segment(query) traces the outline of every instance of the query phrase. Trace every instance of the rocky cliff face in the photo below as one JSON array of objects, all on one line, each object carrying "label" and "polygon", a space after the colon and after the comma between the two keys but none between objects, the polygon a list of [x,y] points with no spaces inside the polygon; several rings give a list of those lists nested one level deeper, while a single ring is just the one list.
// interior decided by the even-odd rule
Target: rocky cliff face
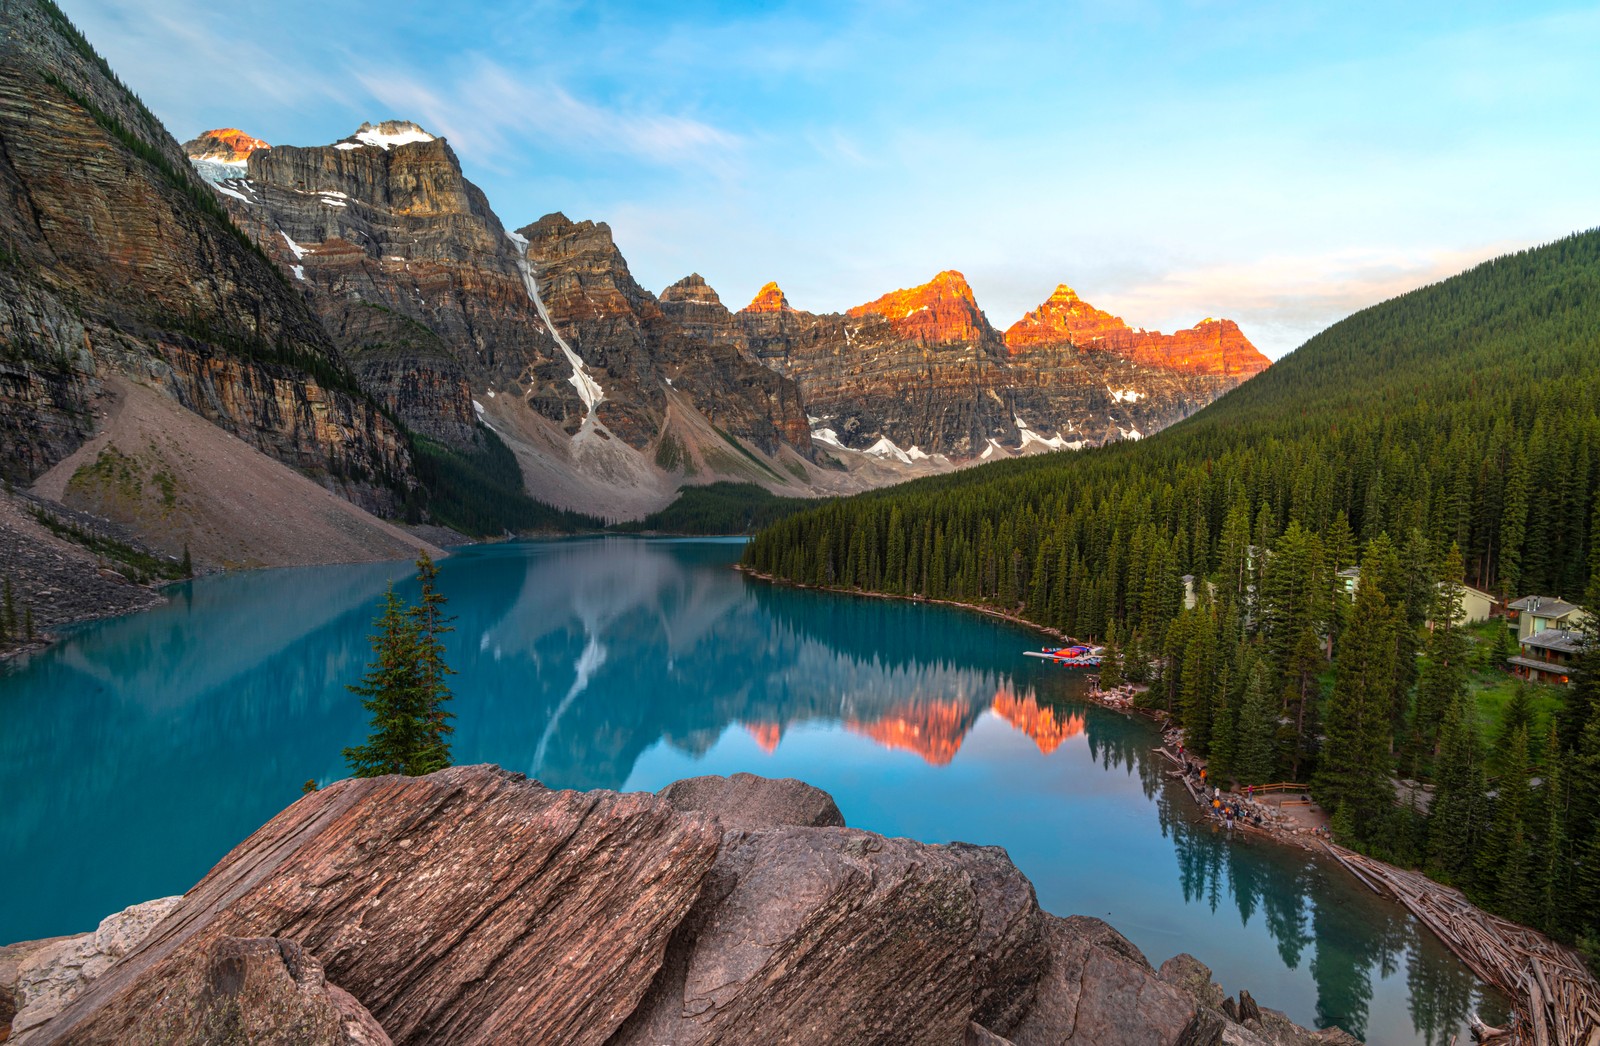
[{"label": "rocky cliff face", "polygon": [[357,388],[330,339],[287,282],[231,225],[206,186],[193,176],[178,144],[120,83],[54,5],[37,0],[13,0],[0,7],[0,188],[8,204],[0,209],[0,428],[5,434],[0,470],[10,479],[28,481],[82,443],[95,428],[95,406],[108,371],[124,374],[156,387],[259,449],[299,467],[364,504],[383,509],[412,482],[404,437]]},{"label": "rocky cliff face", "polygon": [[747,346],[770,366],[796,379],[818,424],[813,434],[820,442],[913,462],[934,454],[981,460],[1040,450],[1074,448],[1145,435],[1186,416],[1268,364],[1231,321],[1210,321],[1172,335],[1131,330],[1117,318],[1086,305],[1066,287],[1003,335],[990,325],[962,274],[948,270],[922,286],[892,292],[840,315],[815,315],[794,309],[776,284],[768,283],[737,317],[743,338],[712,328],[711,336]]},{"label": "rocky cliff face", "polygon": [[[1331,1041],[1252,1005],[1243,1023],[1228,1017],[1206,969],[1184,956],[1156,971],[1128,941],[1098,920],[1048,916],[1002,849],[959,844],[932,846],[846,829],[831,798],[800,782],[737,777],[679,782],[658,795],[553,791],[497,768],[468,766],[428,776],[344,781],[298,801],[236,849],[111,964],[76,983],[40,975],[58,955],[106,955],[94,940],[48,942],[0,952],[0,995],[26,986],[15,1020],[17,1045],[200,1041],[230,1027],[248,1041],[591,1044],[832,1043],[978,1043],[1053,1046],[1066,1043],[1308,1044]],[[37,986],[47,983],[55,1013],[39,1008]]]},{"label": "rocky cliff face", "polygon": [[[717,296],[696,275],[678,283],[659,300],[635,282],[605,223],[573,222],[558,212],[518,231],[528,242],[528,256],[540,277],[550,315],[589,365],[603,370],[619,391],[607,394],[599,409],[600,418],[631,446],[643,448],[660,433],[669,389],[684,393],[712,424],[775,457],[786,444],[804,457],[811,457],[809,429],[796,385],[760,365],[742,345]],[[719,327],[729,338],[707,340]]]},{"label": "rocky cliff face", "polygon": [[[712,473],[719,468],[685,448],[684,429],[718,430],[771,457],[787,446],[803,458],[810,456],[809,430],[795,387],[734,344],[713,342],[670,321],[657,300],[633,281],[607,227],[553,215],[515,233],[505,229],[480,190],[465,178],[450,145],[413,123],[387,120],[325,147],[250,149],[242,169],[221,167],[212,158],[226,146],[212,133],[188,145],[195,168],[212,180],[236,220],[304,292],[366,388],[415,430],[461,447],[470,442],[478,412],[521,457],[531,493],[561,505],[613,514],[589,487],[638,488],[658,504],[695,461]],[[755,478],[783,484],[789,479],[769,467]]]}]

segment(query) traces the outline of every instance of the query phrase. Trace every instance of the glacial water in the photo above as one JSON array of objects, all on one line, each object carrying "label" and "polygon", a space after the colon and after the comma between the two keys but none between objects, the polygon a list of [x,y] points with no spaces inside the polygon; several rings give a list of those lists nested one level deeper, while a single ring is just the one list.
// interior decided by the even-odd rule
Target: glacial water
[{"label": "glacial water", "polygon": [[[1031,632],[960,610],[779,589],[734,573],[738,542],[612,539],[472,547],[443,562],[440,585],[457,617],[451,640],[457,763],[493,762],[559,787],[653,790],[683,776],[740,771],[802,778],[832,792],[850,825],[931,842],[956,840],[1003,845],[1034,882],[1046,910],[1105,917],[1157,963],[1182,950],[1198,955],[1230,993],[1243,989],[1308,1026],[1338,1025],[1373,1043],[1449,1043],[1481,998],[1472,976],[1402,910],[1369,894],[1335,865],[1286,846],[1213,830],[1165,775],[1149,724],[1080,702],[1083,675],[1021,656],[1040,642]],[[170,605],[145,614],[78,627],[59,646],[0,672],[0,943],[84,930],[129,903],[184,891],[233,845],[299,795],[303,782],[344,777],[341,749],[365,736],[364,710],[344,686],[362,675],[375,603],[392,578],[403,595],[415,592],[407,563],[251,572],[176,586]]]}]

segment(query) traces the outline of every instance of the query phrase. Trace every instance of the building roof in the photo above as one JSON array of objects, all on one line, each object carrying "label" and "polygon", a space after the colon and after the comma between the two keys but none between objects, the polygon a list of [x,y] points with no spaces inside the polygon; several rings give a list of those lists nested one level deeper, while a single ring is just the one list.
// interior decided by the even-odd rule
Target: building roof
[{"label": "building roof", "polygon": [[1527,612],[1543,618],[1557,619],[1580,609],[1575,605],[1554,597],[1531,595],[1517,600],[1509,604],[1510,609]]},{"label": "building roof", "polygon": [[1570,676],[1571,666],[1555,664],[1548,662],[1516,656],[1507,659],[1507,663],[1542,672],[1566,676]]},{"label": "building roof", "polygon": [[1466,584],[1460,584],[1459,586],[1465,592],[1475,594],[1491,602],[1497,602],[1496,597],[1491,593],[1478,587]]},{"label": "building roof", "polygon": [[1360,573],[1359,568],[1353,566],[1342,569],[1337,572],[1337,576],[1349,578],[1354,577],[1358,578]]},{"label": "building roof", "polygon": [[1563,629],[1547,629],[1523,639],[1520,644],[1524,649],[1548,650],[1569,653],[1580,653],[1584,646],[1584,636],[1579,632]]},{"label": "building roof", "polygon": [[1195,580],[1195,576],[1192,574],[1186,574],[1181,576],[1180,580],[1187,585],[1192,585]]}]

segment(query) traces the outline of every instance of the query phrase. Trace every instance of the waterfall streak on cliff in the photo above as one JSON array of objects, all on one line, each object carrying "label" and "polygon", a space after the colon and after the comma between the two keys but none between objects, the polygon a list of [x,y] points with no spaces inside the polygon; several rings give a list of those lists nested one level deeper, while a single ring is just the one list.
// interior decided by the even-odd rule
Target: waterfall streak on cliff
[{"label": "waterfall streak on cliff", "polygon": [[552,320],[538,290],[537,283],[526,255],[528,240],[516,233],[508,231],[504,234],[517,246],[516,261],[528,294],[542,320],[573,367],[573,374],[569,380],[586,406],[586,421],[592,416],[596,407],[604,398],[603,390],[589,373],[582,359],[564,338]]}]

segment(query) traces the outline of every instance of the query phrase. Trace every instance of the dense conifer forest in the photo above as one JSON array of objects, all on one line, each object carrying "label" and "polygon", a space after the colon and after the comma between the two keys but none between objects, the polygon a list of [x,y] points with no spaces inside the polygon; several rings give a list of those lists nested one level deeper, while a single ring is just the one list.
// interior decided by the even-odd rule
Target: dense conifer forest
[{"label": "dense conifer forest", "polygon": [[[1144,700],[1175,715],[1191,750],[1210,759],[1213,781],[1308,781],[1342,841],[1464,887],[1477,902],[1597,952],[1600,933],[1600,645],[1591,643],[1554,715],[1537,716],[1524,692],[1494,722],[1484,721],[1467,688],[1467,662],[1502,661],[1511,644],[1502,639],[1492,655],[1450,621],[1464,581],[1510,600],[1532,593],[1600,604],[1600,501],[1600,230],[1486,263],[1348,318],[1198,414],[1147,441],[1011,461],[838,501],[776,522],[748,546],[748,567],[800,583],[948,599],[994,606],[1118,649],[1121,672],[1151,686]],[[1396,779],[1420,779],[1432,788],[1398,801]],[[1184,575],[1193,576],[1194,607],[1185,608]],[[1359,567],[1353,593],[1338,571]]]}]

